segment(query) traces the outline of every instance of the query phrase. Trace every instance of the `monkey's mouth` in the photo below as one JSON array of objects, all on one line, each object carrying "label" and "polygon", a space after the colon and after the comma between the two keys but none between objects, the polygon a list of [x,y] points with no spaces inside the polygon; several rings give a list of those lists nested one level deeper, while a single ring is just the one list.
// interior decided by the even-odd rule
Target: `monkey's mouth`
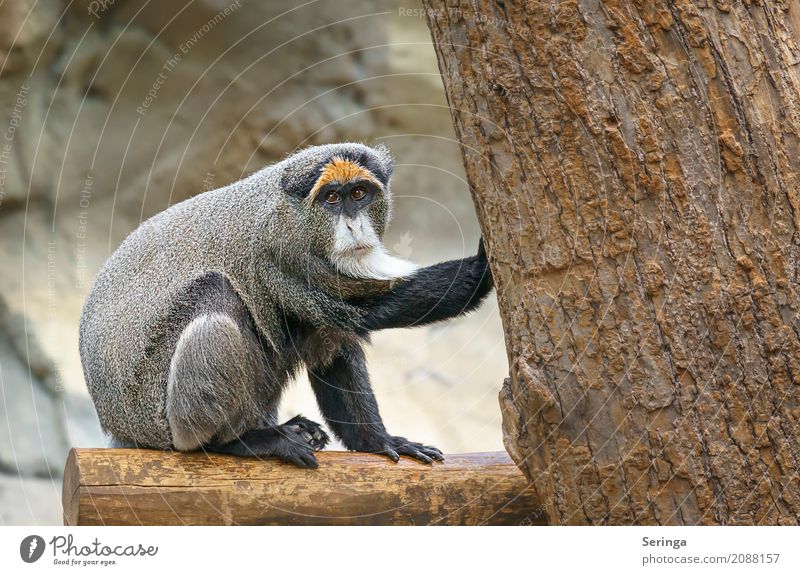
[{"label": "monkey's mouth", "polygon": [[371,251],[374,247],[373,245],[364,243],[357,243],[350,247],[349,251],[356,255],[361,256],[366,254]]}]

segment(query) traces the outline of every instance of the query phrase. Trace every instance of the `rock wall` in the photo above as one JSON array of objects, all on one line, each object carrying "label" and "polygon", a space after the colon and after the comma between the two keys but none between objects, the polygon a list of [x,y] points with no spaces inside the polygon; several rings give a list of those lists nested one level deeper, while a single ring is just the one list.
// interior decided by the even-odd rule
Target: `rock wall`
[{"label": "rock wall", "polygon": [[[77,350],[77,327],[82,303],[96,270],[126,235],[144,219],[178,201],[240,178],[301,146],[341,140],[384,141],[396,153],[396,217],[386,244],[400,254],[425,264],[474,251],[479,234],[427,29],[415,2],[322,1],[305,6],[289,1],[205,0],[175,2],[7,0],[0,5],[0,262],[0,382],[0,472],[0,523],[58,523],[59,476],[69,445],[100,445],[104,440],[86,393]],[[452,451],[501,449],[497,388],[507,372],[499,319],[493,302],[471,318],[422,330],[379,334],[369,355],[377,394],[389,429]],[[311,392],[302,384],[293,387],[282,408],[288,416],[300,411],[318,418]]]}]

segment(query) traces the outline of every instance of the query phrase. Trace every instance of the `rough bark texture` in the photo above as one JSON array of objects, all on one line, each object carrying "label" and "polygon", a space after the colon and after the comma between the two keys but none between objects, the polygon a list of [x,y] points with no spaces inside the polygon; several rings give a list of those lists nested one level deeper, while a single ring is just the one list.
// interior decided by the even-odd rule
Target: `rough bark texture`
[{"label": "rough bark texture", "polygon": [[404,457],[396,464],[382,456],[328,451],[318,453],[319,469],[304,470],[277,461],[199,453],[182,453],[127,449],[72,449],[66,465],[63,492],[64,521],[66,525],[284,525],[541,525],[544,515],[530,483],[504,452],[448,455],[444,464],[424,465]]},{"label": "rough bark texture", "polygon": [[797,2],[581,1],[543,2],[427,1],[428,20],[496,281],[511,370],[501,393],[506,447],[536,486],[553,524],[796,524],[800,519],[800,349],[798,253],[800,246],[800,6]]}]

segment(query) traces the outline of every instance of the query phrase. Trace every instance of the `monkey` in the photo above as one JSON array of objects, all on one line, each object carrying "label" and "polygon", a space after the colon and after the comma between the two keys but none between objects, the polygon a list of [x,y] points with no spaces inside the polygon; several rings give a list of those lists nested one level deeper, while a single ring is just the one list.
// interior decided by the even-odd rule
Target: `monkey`
[{"label": "monkey", "polygon": [[494,287],[482,239],[476,255],[423,267],[390,254],[381,242],[393,210],[390,183],[394,161],[387,146],[343,143],[307,147],[230,185],[189,197],[146,220],[120,244],[97,273],[82,309],[79,332],[80,355],[86,381],[102,427],[114,445],[183,451],[203,450],[249,457],[273,457],[306,469],[318,467],[315,452],[324,448],[330,437],[320,424],[299,415],[280,425],[276,417],[281,395],[288,382],[305,368],[324,420],[348,450],[385,455],[396,463],[402,454],[427,464],[444,459],[440,449],[388,433],[382,421],[367,371],[364,348],[372,331],[428,325],[475,310]]}]

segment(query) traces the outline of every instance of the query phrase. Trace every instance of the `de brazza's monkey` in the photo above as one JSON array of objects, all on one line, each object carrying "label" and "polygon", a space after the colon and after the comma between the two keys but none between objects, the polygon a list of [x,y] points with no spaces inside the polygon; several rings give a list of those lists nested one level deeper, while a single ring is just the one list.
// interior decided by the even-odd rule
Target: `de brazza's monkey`
[{"label": "de brazza's monkey", "polygon": [[349,450],[383,454],[397,462],[401,453],[426,463],[443,459],[440,450],[389,434],[383,425],[369,379],[363,349],[370,331],[423,325],[453,317],[476,308],[491,289],[492,282],[482,241],[477,255],[421,268],[388,254],[380,241],[390,217],[392,159],[387,148],[348,143],[307,148],[238,182],[188,199],[145,221],[123,243],[100,270],[83,308],[80,327],[80,352],[86,380],[102,424],[115,443],[162,449],[205,450],[249,456],[274,456],[303,467],[317,467],[314,450],[323,448],[329,439],[319,424],[300,416],[278,425],[276,412],[283,389],[299,368],[305,366],[322,413],[330,428]]}]

